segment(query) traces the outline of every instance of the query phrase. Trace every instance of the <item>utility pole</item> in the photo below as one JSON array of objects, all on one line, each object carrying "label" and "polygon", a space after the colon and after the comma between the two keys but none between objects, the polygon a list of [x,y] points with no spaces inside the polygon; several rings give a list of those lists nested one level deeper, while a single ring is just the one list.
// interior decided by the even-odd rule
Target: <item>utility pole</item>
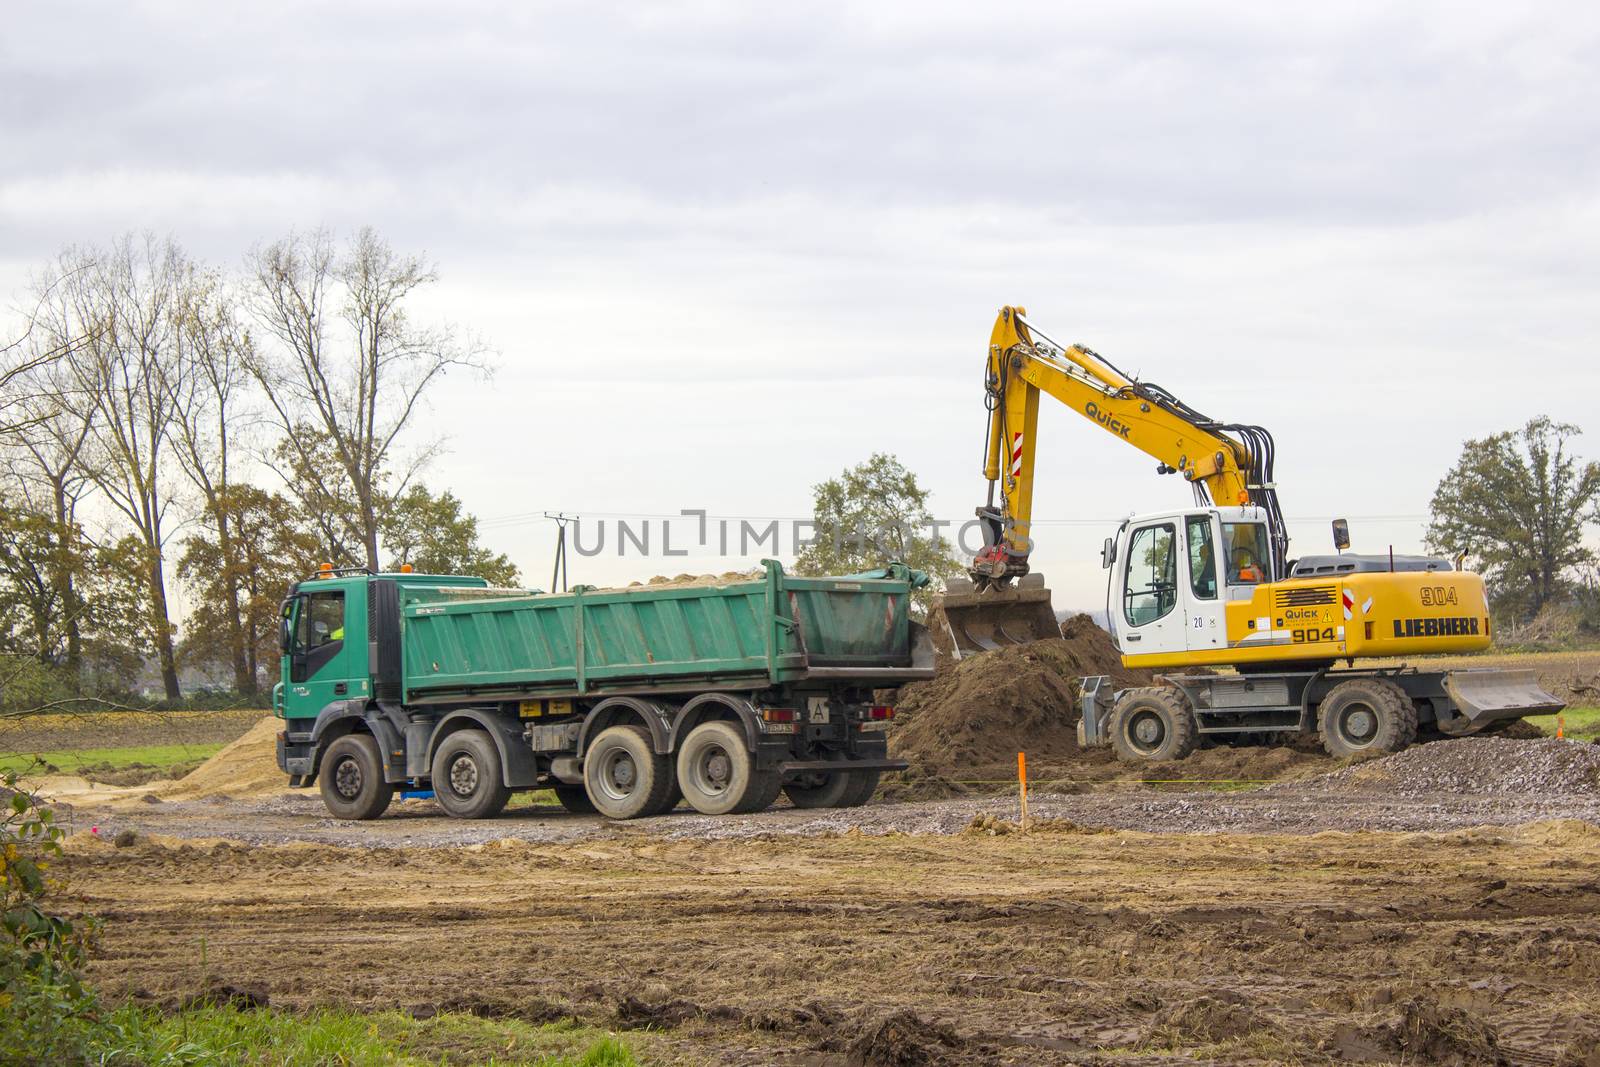
[{"label": "utility pole", "polygon": [[558,528],[558,533],[551,587],[551,592],[566,592],[568,580],[566,546],[566,525],[574,519],[561,513],[553,513],[546,512],[545,517],[554,521]]}]

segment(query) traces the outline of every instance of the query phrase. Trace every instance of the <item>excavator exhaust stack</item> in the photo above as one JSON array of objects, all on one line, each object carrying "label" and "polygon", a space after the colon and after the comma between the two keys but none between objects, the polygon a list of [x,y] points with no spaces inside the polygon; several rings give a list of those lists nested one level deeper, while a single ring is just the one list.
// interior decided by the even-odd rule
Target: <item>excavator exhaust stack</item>
[{"label": "excavator exhaust stack", "polygon": [[1005,646],[1023,644],[1060,636],[1060,630],[1042,574],[1029,574],[1008,586],[978,587],[967,579],[951,579],[940,602],[947,632],[956,659]]}]

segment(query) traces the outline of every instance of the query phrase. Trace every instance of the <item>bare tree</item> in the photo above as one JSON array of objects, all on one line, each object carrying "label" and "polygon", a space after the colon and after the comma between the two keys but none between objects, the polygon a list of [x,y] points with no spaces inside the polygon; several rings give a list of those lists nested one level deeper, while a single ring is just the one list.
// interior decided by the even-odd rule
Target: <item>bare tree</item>
[{"label": "bare tree", "polygon": [[64,649],[63,666],[75,686],[82,673],[82,617],[84,606],[78,585],[79,565],[87,546],[81,543],[78,509],[91,481],[83,460],[93,422],[67,410],[61,401],[60,375],[43,373],[55,368],[44,367],[34,371],[46,381],[30,387],[29,396],[20,407],[25,428],[12,436],[4,456],[12,490],[30,512],[48,517],[52,543],[44,554],[53,604],[58,606]]},{"label": "bare tree", "polygon": [[169,701],[180,697],[163,561],[168,507],[166,446],[175,416],[172,384],[179,376],[177,332],[184,296],[194,272],[176,243],[147,236],[140,239],[125,237],[107,249],[70,250],[61,256],[61,317],[52,327],[58,335],[87,337],[61,361],[66,373],[62,399],[90,428],[83,459],[92,481],[114,508],[129,520],[143,549],[148,595],[148,626]]},{"label": "bare tree", "polygon": [[[329,465],[312,451],[319,445],[330,450],[356,501],[365,566],[377,570],[386,474],[394,474],[400,483],[388,491],[397,495],[437,443],[426,444],[399,470],[396,443],[417,410],[426,389],[453,367],[485,370],[482,347],[462,340],[450,326],[421,327],[406,313],[412,297],[437,277],[421,257],[399,255],[371,228],[363,228],[341,252],[327,233],[292,235],[252,254],[253,311],[278,344],[257,353],[248,366],[263,388],[299,471],[322,471]],[[290,492],[314,491],[323,498],[338,499],[337,488],[325,485],[303,487],[289,480]]]},{"label": "bare tree", "polygon": [[163,382],[172,410],[170,436],[178,462],[204,502],[203,520],[214,529],[221,571],[215,577],[223,597],[222,621],[225,625],[236,692],[254,694],[258,683],[248,652],[241,598],[243,563],[235,541],[232,466],[238,426],[242,425],[240,405],[249,377],[246,366],[252,339],[240,321],[232,295],[217,276],[198,276],[180,293],[174,337],[176,358],[162,364]]}]

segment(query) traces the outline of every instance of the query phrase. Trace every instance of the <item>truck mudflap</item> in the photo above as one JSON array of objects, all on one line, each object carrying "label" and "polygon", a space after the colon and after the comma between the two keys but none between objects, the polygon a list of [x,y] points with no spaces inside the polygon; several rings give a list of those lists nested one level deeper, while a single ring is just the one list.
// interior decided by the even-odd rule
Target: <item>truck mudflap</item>
[{"label": "truck mudflap", "polygon": [[1470,669],[1447,671],[1444,676],[1444,691],[1474,727],[1501,720],[1533,715],[1554,713],[1565,708],[1565,703],[1542,689],[1533,670]]}]

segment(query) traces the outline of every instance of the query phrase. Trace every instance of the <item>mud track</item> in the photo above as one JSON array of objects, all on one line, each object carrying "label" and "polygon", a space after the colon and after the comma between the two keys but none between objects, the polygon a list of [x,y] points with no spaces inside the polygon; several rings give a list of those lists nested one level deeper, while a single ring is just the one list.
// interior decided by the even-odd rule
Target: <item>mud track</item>
[{"label": "mud track", "polygon": [[107,920],[94,977],[110,993],[169,1003],[220,984],[259,991],[284,1008],[331,1004],[583,1020],[650,1031],[641,1038],[652,1057],[672,1062],[752,1064],[1314,1062],[1580,1063],[1600,1034],[1591,1020],[1600,977],[1600,828],[1563,821],[1439,834],[1325,833],[1308,836],[1061,831],[811,836],[708,841],[635,830],[540,845],[511,840],[464,848],[245,846],[142,839],[120,849],[101,837],[77,837],[68,869],[77,905]]}]

